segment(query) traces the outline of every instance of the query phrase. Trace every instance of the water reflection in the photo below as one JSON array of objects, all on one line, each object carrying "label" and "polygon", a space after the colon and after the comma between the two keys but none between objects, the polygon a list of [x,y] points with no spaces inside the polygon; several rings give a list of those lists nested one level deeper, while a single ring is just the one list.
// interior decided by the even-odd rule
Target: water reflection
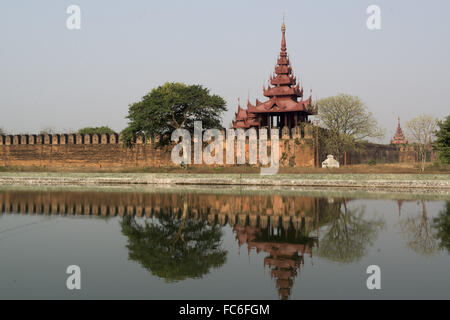
[{"label": "water reflection", "polygon": [[178,211],[167,211],[163,208],[154,219],[140,223],[133,217],[129,216],[123,218],[121,222],[122,233],[128,238],[129,259],[139,263],[154,275],[164,279],[168,282],[180,281],[189,278],[200,278],[204,275],[209,273],[211,268],[218,268],[226,262],[226,251],[221,248],[221,240],[223,233],[219,224],[209,225],[205,219],[192,219],[192,211],[188,209],[187,202],[184,202],[183,208]]},{"label": "water reflection", "polygon": [[267,228],[247,226],[236,224],[233,228],[240,247],[247,243],[248,253],[254,250],[259,254],[265,253],[264,263],[264,267],[269,268],[271,277],[275,279],[276,287],[280,298],[284,300],[290,297],[295,278],[297,277],[301,267],[304,263],[304,255],[309,254],[312,258],[312,248],[317,242],[317,238],[308,236],[299,232],[291,225],[286,229],[282,227],[278,229],[271,227],[265,227]]},{"label": "water reflection", "polygon": [[433,227],[436,231],[436,236],[439,242],[439,246],[441,250],[447,250],[448,253],[450,253],[450,202],[447,202],[445,208],[439,212],[438,217],[433,220]]},{"label": "water reflection", "polygon": [[[302,270],[306,258],[315,256],[332,261],[349,264],[361,260],[373,245],[386,223],[382,218],[366,214],[366,206],[344,198],[321,198],[275,194],[271,195],[251,194],[160,193],[126,192],[0,191],[0,212],[35,215],[85,216],[109,218],[119,216],[122,235],[126,236],[129,259],[138,263],[153,275],[170,282],[201,278],[224,265],[227,261],[228,252],[224,248],[223,240],[225,228],[231,230],[239,247],[246,246],[249,253],[253,251],[264,257],[264,267],[269,270],[280,299],[289,299],[296,279]],[[430,219],[426,210],[426,204],[422,201],[422,211],[416,216],[402,216],[401,209],[403,201],[399,201],[399,225],[407,240],[407,245],[417,253],[429,254],[441,248],[450,251],[450,204],[434,219]]]},{"label": "water reflection", "polygon": [[424,255],[430,255],[438,253],[439,249],[436,235],[431,220],[428,216],[425,201],[421,200],[421,206],[422,210],[414,216],[408,216],[401,219],[399,223],[401,231],[405,235],[408,247],[416,253]]},{"label": "water reflection", "polygon": [[372,219],[365,217],[365,206],[360,206],[350,210],[347,205],[348,201],[346,198],[341,200],[333,202],[326,206],[321,206],[319,215],[321,225],[324,225],[320,239],[320,246],[317,250],[317,255],[333,261],[344,263],[351,263],[359,260],[365,256],[368,248],[372,246],[385,224],[384,220],[380,218],[374,218]]}]

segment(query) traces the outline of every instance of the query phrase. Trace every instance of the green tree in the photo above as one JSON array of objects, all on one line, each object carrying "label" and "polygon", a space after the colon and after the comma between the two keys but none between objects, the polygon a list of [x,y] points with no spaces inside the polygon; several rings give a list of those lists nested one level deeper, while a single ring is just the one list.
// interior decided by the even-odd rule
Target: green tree
[{"label": "green tree", "polygon": [[107,126],[102,126],[100,127],[86,127],[79,130],[78,131],[79,134],[112,134],[116,132]]},{"label": "green tree", "polygon": [[439,153],[439,157],[442,162],[446,164],[450,164],[450,116],[447,116],[445,120],[438,123],[439,130],[435,132],[437,139],[435,143],[435,146]]},{"label": "green tree", "polygon": [[355,148],[357,143],[372,138],[382,138],[384,135],[383,130],[378,126],[377,122],[372,113],[368,111],[367,107],[359,97],[343,94],[339,95],[319,100],[317,103],[319,109],[318,114],[321,124],[328,130],[325,132],[321,132],[322,149],[327,153],[336,155],[338,157],[346,151],[350,151]]},{"label": "green tree", "polygon": [[208,89],[204,88],[200,85],[186,85],[182,83],[167,83],[154,89],[139,101],[130,105],[127,118],[129,119],[128,127],[123,132],[123,141],[125,145],[129,147],[136,142],[137,137],[141,136],[147,139],[156,137],[160,137],[159,145],[169,145],[171,133],[176,129],[184,128],[193,131],[194,121],[202,121],[204,129],[221,128],[221,114],[227,110],[225,100],[217,95],[211,95]]},{"label": "green tree", "polygon": [[450,202],[446,202],[446,208],[439,213],[438,217],[434,218],[433,222],[433,226],[437,232],[436,237],[440,240],[439,247],[442,249],[446,249],[450,254]]},{"label": "green tree", "polygon": [[421,172],[425,171],[426,156],[427,152],[427,147],[431,145],[434,134],[438,123],[437,119],[430,115],[423,114],[407,122],[406,126],[409,140],[410,143],[414,143],[416,145],[419,156],[419,160],[421,163]]},{"label": "green tree", "polygon": [[162,212],[156,221],[147,222],[140,224],[133,218],[128,216],[123,218],[121,225],[123,234],[128,237],[129,258],[139,263],[154,275],[164,279],[168,282],[176,282],[191,278],[199,278],[209,273],[211,268],[218,268],[226,262],[227,252],[221,248],[222,231],[219,225],[209,225],[205,219],[196,219],[190,216],[185,202],[182,218],[177,218],[174,212]]}]

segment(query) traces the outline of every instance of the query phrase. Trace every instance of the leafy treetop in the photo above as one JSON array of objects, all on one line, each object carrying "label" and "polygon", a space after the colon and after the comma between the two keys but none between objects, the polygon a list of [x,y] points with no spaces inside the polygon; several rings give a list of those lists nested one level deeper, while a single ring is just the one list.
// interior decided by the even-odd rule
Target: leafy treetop
[{"label": "leafy treetop", "polygon": [[356,144],[370,138],[381,138],[384,134],[382,129],[378,126],[377,122],[372,113],[368,111],[367,107],[359,97],[346,94],[339,95],[319,100],[317,104],[319,108],[318,116],[322,124],[327,130],[325,137],[324,146],[327,152],[338,155],[345,151],[349,151],[355,148]]},{"label": "leafy treetop", "polygon": [[184,128],[193,132],[194,121],[201,121],[204,129],[221,128],[221,114],[226,110],[226,103],[224,99],[217,95],[211,95],[208,89],[198,85],[188,85],[181,83],[166,83],[163,85],[155,88],[138,102],[131,104],[129,108],[129,113],[127,117],[129,121],[128,127],[123,132],[123,141],[126,146],[130,147],[136,140],[138,136],[142,136],[145,140],[156,137],[160,137],[159,145],[169,145],[171,133],[176,129]]}]

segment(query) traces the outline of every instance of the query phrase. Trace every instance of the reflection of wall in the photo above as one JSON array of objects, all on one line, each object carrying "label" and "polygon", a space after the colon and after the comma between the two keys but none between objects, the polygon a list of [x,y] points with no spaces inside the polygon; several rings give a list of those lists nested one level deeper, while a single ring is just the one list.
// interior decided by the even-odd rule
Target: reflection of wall
[{"label": "reflection of wall", "polygon": [[212,223],[216,222],[223,225],[227,223],[231,225],[238,223],[245,224],[267,226],[269,223],[275,227],[286,226],[291,222],[298,229],[307,227],[312,223],[314,216],[315,200],[311,198],[274,195],[270,196],[258,195],[210,195],[206,194],[142,193],[89,192],[63,192],[55,191],[49,192],[27,191],[2,191],[0,195],[0,212],[29,214],[60,215],[91,215],[114,216],[135,215],[139,217],[145,216],[150,217],[155,214],[159,214],[161,210],[180,213],[185,200],[191,209],[192,215],[205,217]]}]

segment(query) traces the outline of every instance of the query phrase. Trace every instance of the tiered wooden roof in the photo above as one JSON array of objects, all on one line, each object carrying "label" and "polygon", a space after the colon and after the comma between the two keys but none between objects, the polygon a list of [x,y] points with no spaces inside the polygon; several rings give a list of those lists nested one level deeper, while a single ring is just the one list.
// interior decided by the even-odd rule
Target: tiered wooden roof
[{"label": "tiered wooden roof", "polygon": [[275,73],[270,78],[270,84],[263,88],[263,93],[269,100],[262,102],[257,99],[254,106],[248,101],[246,110],[241,108],[240,103],[232,125],[236,128],[247,128],[261,125],[261,114],[272,114],[292,112],[302,112],[308,115],[316,114],[316,111],[311,107],[312,101],[312,89],[310,97],[306,100],[303,100],[303,90],[293,73],[287,51],[285,34],[286,28],[284,22],[281,29],[282,33],[281,49],[275,69]]}]

